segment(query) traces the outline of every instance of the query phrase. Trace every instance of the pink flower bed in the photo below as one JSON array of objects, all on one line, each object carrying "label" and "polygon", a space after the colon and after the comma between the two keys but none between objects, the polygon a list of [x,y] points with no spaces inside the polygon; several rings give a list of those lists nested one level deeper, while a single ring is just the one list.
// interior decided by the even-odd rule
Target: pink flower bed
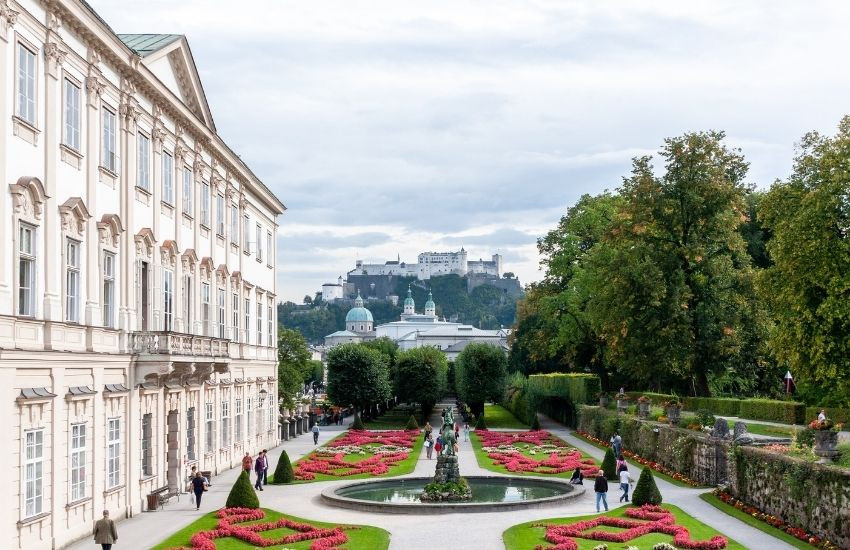
[{"label": "pink flower bed", "polygon": [[475,435],[480,438],[483,446],[488,447],[495,447],[501,445],[510,445],[518,443],[525,443],[538,446],[546,444],[554,445],[558,447],[567,447],[566,443],[549,432],[545,430],[537,430],[521,432],[491,431],[480,431],[476,430]]},{"label": "pink flower bed", "polygon": [[[301,460],[295,465],[294,472],[295,478],[299,480],[314,480],[317,474],[321,474],[336,477],[344,477],[362,474],[368,474],[372,476],[378,476],[388,473],[392,465],[404,460],[409,457],[409,451],[377,454],[359,461],[344,461],[345,453],[338,453],[331,457],[321,456],[314,453]],[[418,430],[372,431],[365,430],[351,430],[339,438],[332,441],[325,446],[330,448],[357,446],[369,453],[369,445],[390,445],[408,449],[412,449],[419,434]]]},{"label": "pink flower bed", "polygon": [[[195,533],[190,539],[190,546],[173,548],[168,550],[216,550],[215,538],[233,537],[256,547],[266,547],[282,545],[311,540],[310,550],[338,549],[349,540],[344,531],[353,527],[320,528],[307,524],[299,523],[283,518],[270,522],[247,525],[236,525],[241,523],[260,520],[265,517],[264,511],[257,509],[235,508],[223,508],[216,513],[219,520],[215,529]],[[286,528],[297,532],[272,539],[261,537],[259,533],[281,528]]]},{"label": "pink flower bed", "polygon": [[[600,469],[592,458],[582,458],[580,451],[567,449],[567,444],[559,438],[544,430],[518,432],[476,431],[476,435],[480,438],[483,447],[511,446],[504,449],[489,451],[488,456],[495,464],[503,466],[510,472],[526,472],[540,474],[557,474],[573,471],[576,467],[580,468],[584,477],[595,477]],[[521,449],[512,446],[516,444],[524,444],[533,445],[538,447],[544,445],[561,449],[548,453],[547,458],[537,460],[521,453]]]},{"label": "pink flower bed", "polygon": [[[706,541],[695,541],[691,539],[688,529],[675,523],[675,516],[669,511],[656,505],[645,505],[639,508],[626,509],[626,515],[633,519],[599,516],[595,518],[566,525],[545,525],[546,530],[545,539],[555,545],[546,547],[539,545],[534,550],[578,550],[578,543],[573,539],[578,538],[607,542],[624,543],[651,533],[661,533],[673,536],[673,544],[676,548],[690,550],[719,550],[727,547],[729,541],[724,537],[717,535]],[[624,530],[616,532],[593,530],[600,525],[619,528]]]}]

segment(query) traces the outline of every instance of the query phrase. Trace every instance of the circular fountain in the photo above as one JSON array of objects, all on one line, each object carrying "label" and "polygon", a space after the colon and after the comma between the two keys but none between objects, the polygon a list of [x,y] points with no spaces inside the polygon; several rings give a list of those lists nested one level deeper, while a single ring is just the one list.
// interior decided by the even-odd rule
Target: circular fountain
[{"label": "circular fountain", "polygon": [[567,480],[529,477],[485,476],[470,476],[465,478],[471,488],[471,500],[460,502],[420,502],[426,484],[433,482],[433,478],[407,478],[357,482],[325,489],[321,495],[323,502],[335,506],[352,509],[385,513],[419,513],[488,512],[514,510],[518,508],[534,508],[560,506],[584,493],[584,487],[570,484]]}]

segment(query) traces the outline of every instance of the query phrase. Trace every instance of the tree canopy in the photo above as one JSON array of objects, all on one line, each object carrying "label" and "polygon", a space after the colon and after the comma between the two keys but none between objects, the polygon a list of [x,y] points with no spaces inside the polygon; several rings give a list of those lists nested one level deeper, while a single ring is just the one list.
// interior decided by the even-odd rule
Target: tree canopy
[{"label": "tree canopy", "polygon": [[474,414],[479,415],[483,413],[485,401],[499,401],[505,391],[507,374],[507,361],[504,351],[499,347],[484,343],[471,343],[464,348],[455,361],[455,384],[458,395],[461,400],[468,404]]},{"label": "tree canopy", "polygon": [[446,390],[448,369],[446,357],[441,351],[431,347],[420,347],[401,352],[398,356],[395,377],[395,385],[396,395],[401,401],[411,403],[420,403],[423,418],[427,418],[434,405],[442,398]]},{"label": "tree canopy", "polygon": [[389,379],[389,371],[385,356],[380,352],[358,343],[350,343],[337,346],[328,352],[327,371],[327,394],[332,402],[340,406],[354,406],[357,411],[362,411],[374,404],[388,400],[392,394]]},{"label": "tree canopy", "polygon": [[309,349],[303,336],[296,330],[281,328],[278,332],[278,387],[279,395],[286,405],[291,406],[293,398],[297,392],[302,390],[304,382],[310,379],[313,374],[313,366],[311,362]]}]

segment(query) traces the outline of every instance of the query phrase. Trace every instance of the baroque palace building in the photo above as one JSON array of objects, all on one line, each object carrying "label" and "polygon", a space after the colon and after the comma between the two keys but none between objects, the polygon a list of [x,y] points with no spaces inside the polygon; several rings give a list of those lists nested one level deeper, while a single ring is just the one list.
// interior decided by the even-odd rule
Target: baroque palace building
[{"label": "baroque palace building", "polygon": [[5,548],[54,549],[90,534],[93,521],[107,508],[115,519],[146,511],[149,493],[183,491],[191,467],[214,474],[239,464],[243,454],[278,445],[275,280],[275,232],[285,207],[218,136],[187,41],[182,35],[118,35],[82,0],[0,0],[0,174],[0,412],[8,447],[0,453],[0,488],[11,499],[0,510],[0,536]]}]

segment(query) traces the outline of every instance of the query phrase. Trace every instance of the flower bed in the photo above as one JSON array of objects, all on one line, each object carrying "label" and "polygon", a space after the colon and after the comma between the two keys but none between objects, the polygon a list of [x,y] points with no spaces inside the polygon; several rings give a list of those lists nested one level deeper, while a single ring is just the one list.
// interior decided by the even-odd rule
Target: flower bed
[{"label": "flower bed", "polygon": [[[373,431],[365,430],[351,430],[318,449],[296,463],[294,469],[295,479],[305,481],[314,480],[318,474],[334,477],[344,477],[360,475],[379,476],[387,474],[392,466],[408,458],[419,434],[418,430]],[[350,460],[346,457],[366,457],[361,460]]]},{"label": "flower bed", "polygon": [[[556,475],[574,471],[578,467],[585,477],[596,477],[599,467],[592,458],[583,457],[580,451],[567,445],[564,441],[545,430],[536,430],[523,432],[504,432],[482,431],[475,434],[482,442],[482,450],[494,465],[501,466],[511,473],[527,473],[549,475]],[[546,457],[539,460],[533,457],[541,453]]]},{"label": "flower bed", "polygon": [[747,504],[719,488],[714,490],[714,495],[723,502],[771,526],[781,530],[794,537],[815,547],[830,550],[838,550],[839,547],[832,543],[808,532],[801,528],[790,525],[778,517],[763,512],[757,508]]},{"label": "flower bed", "polygon": [[[625,457],[639,464],[652,470],[663,474],[683,484],[698,487],[702,485],[700,483],[655,461],[647,459],[627,450],[623,450],[622,453]],[[605,447],[610,447],[610,443],[597,438],[582,430],[576,430],[574,434],[597,445]]]},{"label": "flower bed", "polygon": [[[673,543],[676,548],[692,550],[702,549],[709,550],[727,548],[728,541],[724,536],[716,535],[709,540],[699,541],[692,540],[688,528],[677,524],[673,513],[659,506],[645,505],[639,508],[630,508],[625,511],[628,518],[601,516],[592,519],[564,525],[536,525],[546,529],[545,539],[554,545],[545,547],[539,544],[535,550],[578,550],[578,544],[574,539],[578,538],[597,541],[624,543],[651,533],[660,533],[673,536]],[[595,529],[600,526],[613,527],[623,530],[615,532]]]},{"label": "flower bed", "polygon": [[[190,538],[190,546],[175,547],[169,550],[216,550],[215,539],[233,537],[256,547],[266,547],[297,543],[304,541],[313,541],[310,545],[310,550],[338,549],[349,540],[344,531],[355,528],[348,526],[338,526],[331,528],[319,528],[308,524],[295,522],[286,518],[281,518],[275,521],[245,525],[237,525],[247,522],[262,520],[265,516],[265,511],[258,509],[236,508],[223,508],[215,514],[219,519],[215,529],[197,532]],[[282,528],[289,529],[296,532],[272,538],[261,537],[260,533]]]}]

